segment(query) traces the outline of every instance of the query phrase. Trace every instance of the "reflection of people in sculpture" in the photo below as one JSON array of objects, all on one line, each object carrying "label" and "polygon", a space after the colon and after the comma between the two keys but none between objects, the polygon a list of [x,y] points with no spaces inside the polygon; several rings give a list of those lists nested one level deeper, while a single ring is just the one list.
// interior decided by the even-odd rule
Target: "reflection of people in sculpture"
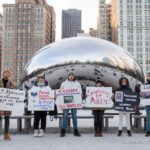
[{"label": "reflection of people in sculpture", "polygon": [[[3,88],[14,89],[15,87],[15,86],[9,78],[11,77],[11,74],[9,70],[5,70],[3,73],[3,76],[1,80],[0,81],[0,87]],[[10,136],[9,135],[9,125],[10,119],[11,111],[0,111],[0,116],[4,116],[5,118],[4,133],[4,140],[11,140]]]},{"label": "reflection of people in sculpture", "polygon": [[[98,137],[101,136],[99,137],[103,136],[102,131],[103,121],[104,109],[93,109],[94,121],[94,127],[95,133],[95,137]],[[102,87],[103,86],[103,82],[99,80],[97,82],[96,80],[95,86],[98,87]]]},{"label": "reflection of people in sculpture", "polygon": [[[79,82],[75,80],[77,79],[76,78],[74,74],[75,73],[71,73],[68,75],[68,79],[66,80],[62,83],[60,88],[80,88],[81,90],[81,86]],[[67,125],[68,117],[69,109],[64,109],[63,112],[63,118],[61,128],[61,132],[60,137],[64,137],[65,135]],[[74,136],[81,136],[78,130],[77,123],[77,116],[76,118],[77,113],[77,109],[75,108],[71,109],[70,108],[72,115],[73,124],[74,130]]]},{"label": "reflection of people in sculpture", "polygon": [[[46,121],[47,111],[34,111],[34,134],[33,136],[35,137],[40,136],[38,137],[44,136],[44,132],[46,128]],[[45,77],[43,76],[39,76],[37,81],[35,82],[33,87],[30,89],[34,91],[35,90],[36,92],[31,93],[35,95],[37,94],[34,94],[41,90],[47,89],[47,86],[49,90],[49,86],[47,81],[45,81]],[[41,120],[41,127],[39,130],[39,123]]]},{"label": "reflection of people in sculpture", "polygon": [[[131,136],[131,132],[130,117],[130,112],[119,111],[119,127],[118,136],[121,136],[122,134],[123,121],[124,117],[124,113],[125,113],[127,128],[127,132],[128,136]],[[120,86],[117,90],[117,91],[128,92],[132,92],[131,88],[129,86],[129,82],[127,78],[123,77],[119,80],[119,84]]]},{"label": "reflection of people in sculpture", "polygon": [[[146,106],[146,132],[145,136],[150,136],[150,105]],[[149,84],[150,86],[150,73],[148,73],[147,76],[147,84]]]}]

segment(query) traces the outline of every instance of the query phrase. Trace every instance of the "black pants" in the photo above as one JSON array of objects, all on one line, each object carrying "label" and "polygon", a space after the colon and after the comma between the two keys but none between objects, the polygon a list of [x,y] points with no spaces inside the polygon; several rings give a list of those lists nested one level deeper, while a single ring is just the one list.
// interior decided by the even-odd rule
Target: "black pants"
[{"label": "black pants", "polygon": [[47,112],[45,111],[35,111],[34,114],[34,129],[37,130],[38,130],[39,128],[39,124],[41,120],[41,127],[40,130],[41,129],[45,131],[46,127],[46,120]]},{"label": "black pants", "polygon": [[94,118],[94,127],[96,134],[98,132],[102,132],[103,122],[103,118],[104,110],[93,110]]},{"label": "black pants", "polygon": [[[4,119],[5,123],[4,124],[4,134],[8,134],[9,130],[10,118],[10,116],[5,116]],[[0,116],[0,122],[2,118]]]}]

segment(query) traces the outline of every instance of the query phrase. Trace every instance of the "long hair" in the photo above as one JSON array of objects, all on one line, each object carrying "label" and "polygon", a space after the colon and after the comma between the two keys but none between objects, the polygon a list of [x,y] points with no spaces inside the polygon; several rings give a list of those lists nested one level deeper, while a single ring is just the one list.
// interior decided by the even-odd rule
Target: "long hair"
[{"label": "long hair", "polygon": [[120,87],[124,86],[122,84],[122,82],[125,78],[126,82],[126,86],[129,87],[129,81],[126,77],[122,77],[119,79],[119,83]]}]

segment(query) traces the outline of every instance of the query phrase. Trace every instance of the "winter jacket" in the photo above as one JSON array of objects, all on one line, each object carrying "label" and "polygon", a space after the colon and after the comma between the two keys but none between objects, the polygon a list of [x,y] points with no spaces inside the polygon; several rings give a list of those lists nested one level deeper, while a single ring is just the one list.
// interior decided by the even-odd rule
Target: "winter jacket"
[{"label": "winter jacket", "polygon": [[65,89],[70,88],[79,88],[81,92],[81,96],[82,95],[82,91],[80,83],[77,81],[70,81],[67,79],[63,82],[62,83],[60,88],[67,88]]}]

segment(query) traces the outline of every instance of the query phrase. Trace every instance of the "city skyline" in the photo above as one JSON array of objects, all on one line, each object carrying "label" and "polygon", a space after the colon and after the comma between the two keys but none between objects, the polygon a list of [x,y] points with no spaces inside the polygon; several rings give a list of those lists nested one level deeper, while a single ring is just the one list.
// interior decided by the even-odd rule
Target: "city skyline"
[{"label": "city skyline", "polygon": [[[90,27],[95,28],[97,28],[97,22],[98,10],[98,6],[99,0],[94,0],[94,3],[93,0],[78,0],[74,1],[68,0],[63,0],[65,2],[60,5],[60,3],[62,0],[47,0],[48,4],[54,7],[54,9],[56,13],[56,41],[61,39],[61,25],[62,21],[61,18],[62,14],[62,10],[75,8],[76,9],[80,9],[82,12],[82,29],[86,32],[88,32]],[[5,0],[5,2],[0,1],[0,12],[4,12],[2,10],[2,5],[5,4],[12,4],[10,3],[14,4],[15,2],[15,0]]]}]

